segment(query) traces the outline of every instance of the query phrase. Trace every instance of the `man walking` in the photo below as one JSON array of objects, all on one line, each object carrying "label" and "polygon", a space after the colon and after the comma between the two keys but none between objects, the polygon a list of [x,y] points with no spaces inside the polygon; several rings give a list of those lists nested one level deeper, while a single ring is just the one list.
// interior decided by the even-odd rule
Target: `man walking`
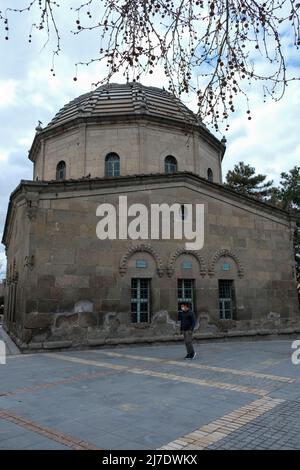
[{"label": "man walking", "polygon": [[194,359],[196,355],[194,350],[192,341],[193,331],[195,327],[195,316],[193,311],[189,308],[189,304],[185,302],[181,302],[181,309],[178,314],[178,319],[180,322],[180,332],[184,334],[184,339],[187,352],[185,359]]}]

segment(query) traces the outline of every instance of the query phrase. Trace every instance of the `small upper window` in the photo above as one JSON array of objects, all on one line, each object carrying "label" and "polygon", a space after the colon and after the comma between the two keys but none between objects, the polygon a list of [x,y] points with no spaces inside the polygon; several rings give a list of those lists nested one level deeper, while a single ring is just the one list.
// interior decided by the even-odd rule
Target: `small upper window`
[{"label": "small upper window", "polygon": [[120,176],[120,160],[119,156],[115,153],[110,153],[106,156],[105,163],[105,176]]},{"label": "small upper window", "polygon": [[213,182],[213,172],[211,168],[210,167],[207,171],[207,177],[208,181]]},{"label": "small upper window", "polygon": [[66,177],[66,165],[64,161],[60,161],[57,165],[56,170],[56,180],[64,180]]},{"label": "small upper window", "polygon": [[167,156],[165,159],[165,173],[173,173],[177,172],[177,161],[175,157],[171,156]]}]

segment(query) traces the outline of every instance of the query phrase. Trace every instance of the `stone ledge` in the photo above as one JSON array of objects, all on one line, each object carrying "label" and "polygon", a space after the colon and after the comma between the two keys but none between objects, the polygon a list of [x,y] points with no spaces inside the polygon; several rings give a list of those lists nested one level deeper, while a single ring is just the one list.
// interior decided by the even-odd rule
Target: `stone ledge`
[{"label": "stone ledge", "polygon": [[224,336],[232,337],[236,337],[243,336],[247,337],[248,336],[254,336],[258,335],[258,331],[256,330],[251,330],[245,331],[241,330],[237,330],[235,331],[230,331]]},{"label": "stone ledge", "polygon": [[27,348],[31,350],[39,350],[43,349],[43,343],[41,342],[32,342],[27,345]]},{"label": "stone ledge", "polygon": [[[75,342],[70,340],[60,341],[48,341],[32,343],[25,343],[15,339],[22,352],[34,351],[41,351],[66,348],[75,349],[94,347],[123,345],[146,344],[183,342],[183,336],[179,335],[162,335],[160,336],[132,337],[98,338],[88,338],[80,343],[73,343]],[[258,340],[263,337],[273,339],[282,336],[293,336],[300,333],[300,326],[292,327],[270,330],[268,329],[243,331],[239,330],[226,332],[213,333],[209,332],[205,333],[194,333],[194,341],[223,341],[241,338],[252,340]]]},{"label": "stone ledge", "polygon": [[70,347],[73,345],[72,341],[49,341],[47,342],[43,342],[43,348],[46,349],[56,349]]},{"label": "stone ledge", "polygon": [[257,331],[257,333],[259,336],[263,336],[267,335],[276,334],[277,332],[277,330],[261,329]]},{"label": "stone ledge", "polygon": [[293,334],[298,333],[300,332],[300,328],[286,327],[288,328],[279,328],[278,330],[278,334]]},{"label": "stone ledge", "polygon": [[105,339],[88,339],[87,342],[88,345],[91,346],[98,346],[105,345]]}]

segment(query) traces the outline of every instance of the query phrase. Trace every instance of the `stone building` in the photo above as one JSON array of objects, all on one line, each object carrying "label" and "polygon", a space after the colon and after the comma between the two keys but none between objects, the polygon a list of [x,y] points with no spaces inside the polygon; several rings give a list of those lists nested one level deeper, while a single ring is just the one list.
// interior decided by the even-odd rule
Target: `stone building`
[{"label": "stone building", "polygon": [[[21,181],[10,198],[3,239],[7,255],[7,273],[5,289],[5,327],[23,349],[33,349],[180,339],[176,320],[179,301],[185,300],[191,303],[197,315],[196,337],[203,338],[299,331],[299,314],[292,243],[295,221],[287,212],[238,194],[222,186],[221,166],[226,144],[214,137],[196,115],[167,91],[134,83],[104,85],[76,99],[65,105],[45,128],[38,127],[29,155],[34,167],[32,181]],[[148,207],[152,204],[179,204],[185,219],[184,204],[204,204],[204,247],[199,250],[187,250],[184,240],[173,239],[99,239],[96,235],[98,205],[105,203],[118,207],[119,196],[127,196],[128,205],[141,203]]]}]

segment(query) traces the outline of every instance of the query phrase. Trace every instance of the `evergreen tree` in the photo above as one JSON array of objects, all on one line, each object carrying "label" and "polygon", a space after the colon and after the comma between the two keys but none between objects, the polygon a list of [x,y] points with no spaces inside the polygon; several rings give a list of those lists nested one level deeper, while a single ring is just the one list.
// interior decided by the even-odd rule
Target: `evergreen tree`
[{"label": "evergreen tree", "polygon": [[233,170],[229,171],[226,176],[226,181],[225,186],[235,190],[242,194],[253,196],[261,200],[266,201],[268,197],[274,196],[275,194],[274,188],[272,186],[274,181],[266,181],[267,175],[257,174],[255,168],[243,162],[239,162],[239,164],[235,165]]},{"label": "evergreen tree", "polygon": [[280,190],[280,199],[284,208],[287,209],[293,209],[300,212],[300,167],[296,166],[287,173],[285,172],[281,173],[281,178],[279,192]]},{"label": "evergreen tree", "polygon": [[281,196],[281,192],[279,188],[277,187],[272,187],[271,189],[270,187],[270,192],[267,199],[264,201],[271,205],[275,206],[279,208],[284,209],[283,202]]}]

